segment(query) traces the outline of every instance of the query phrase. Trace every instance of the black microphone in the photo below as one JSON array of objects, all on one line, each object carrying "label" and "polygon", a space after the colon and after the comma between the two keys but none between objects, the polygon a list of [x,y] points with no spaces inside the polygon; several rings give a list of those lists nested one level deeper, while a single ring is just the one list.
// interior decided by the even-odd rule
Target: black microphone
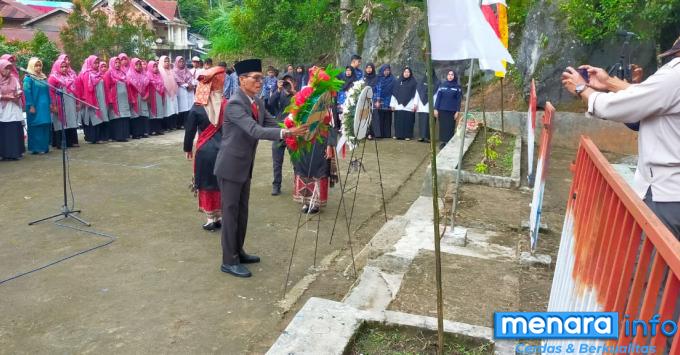
[{"label": "black microphone", "polygon": [[616,35],[622,37],[639,37],[638,35],[632,32],[627,31],[627,30],[620,29],[616,31]]}]

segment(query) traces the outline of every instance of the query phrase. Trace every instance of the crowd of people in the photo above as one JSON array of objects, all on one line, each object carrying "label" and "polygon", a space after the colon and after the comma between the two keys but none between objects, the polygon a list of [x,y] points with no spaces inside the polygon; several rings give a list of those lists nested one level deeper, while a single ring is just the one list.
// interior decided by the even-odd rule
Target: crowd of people
[{"label": "crowd of people", "polygon": [[[28,151],[33,154],[49,153],[50,147],[61,148],[63,136],[66,147],[79,147],[78,128],[82,128],[85,141],[94,144],[110,141],[125,142],[131,139],[139,139],[183,128],[188,113],[194,104],[199,75],[213,66],[209,60],[198,69],[198,57],[191,65],[182,57],[175,57],[173,64],[168,56],[161,56],[157,61],[132,58],[122,53],[107,60],[94,55],[89,56],[84,62],[79,73],[73,69],[68,55],[62,53],[53,64],[49,72],[45,71],[46,65],[38,58],[30,58],[22,81],[13,55],[7,53],[0,58],[0,104],[2,109],[0,115],[0,157],[4,160],[19,160],[27,150],[24,141],[26,137]],[[227,63],[221,63],[225,69]]]},{"label": "crowd of people", "polygon": [[[15,56],[6,53],[0,60],[1,93],[0,134],[0,157],[4,160],[19,160],[25,152],[25,137],[31,154],[49,153],[50,147],[61,148],[62,142],[69,148],[79,146],[78,128],[82,128],[85,141],[94,144],[110,141],[124,142],[163,134],[168,131],[185,128],[184,150],[188,159],[194,160],[194,186],[199,202],[199,208],[208,216],[203,228],[211,231],[221,228],[219,186],[213,171],[220,144],[224,105],[239,92],[240,82],[235,68],[222,62],[215,67],[211,58],[203,60],[194,56],[188,64],[183,57],[174,57],[174,64],[168,56],[148,61],[122,53],[106,60],[95,55],[86,58],[79,73],[73,69],[68,54],[60,55],[47,74],[40,58],[31,58],[21,81]],[[405,67],[396,79],[389,64],[384,64],[377,69],[372,62],[361,68],[361,57],[354,55],[339,77],[344,83],[337,97],[336,117],[355,82],[362,80],[373,89],[373,120],[368,139],[389,138],[429,142],[427,80],[418,82],[409,67]],[[329,189],[337,180],[337,168],[334,157],[337,132],[333,131],[329,138],[294,162],[293,198],[302,204],[302,212],[314,214],[326,205]],[[308,83],[309,74],[305,66],[289,64],[282,73],[270,66],[259,80],[258,98],[263,101],[265,110],[279,123],[283,122],[291,98]],[[435,82],[435,111],[439,124],[439,138],[443,145],[451,139],[455,131],[455,116],[460,107],[462,92],[455,71],[448,70],[444,80]],[[281,194],[283,164],[286,148],[282,139],[272,142],[273,177],[272,196]],[[414,131],[417,116],[419,132]]]}]

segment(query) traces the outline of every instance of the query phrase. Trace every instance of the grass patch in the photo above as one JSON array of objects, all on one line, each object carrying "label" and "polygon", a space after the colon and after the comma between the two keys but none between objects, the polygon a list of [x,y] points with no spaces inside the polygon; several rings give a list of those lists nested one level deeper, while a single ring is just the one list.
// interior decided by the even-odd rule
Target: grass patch
[{"label": "grass patch", "polygon": [[512,171],[516,136],[511,134],[505,133],[488,128],[486,136],[488,140],[496,133],[500,139],[501,143],[492,150],[496,153],[492,155],[493,161],[486,163],[486,172],[480,171],[479,166],[484,159],[484,151],[485,147],[484,140],[484,131],[481,127],[475,139],[466,153],[463,160],[463,169],[470,172],[482,173],[488,175],[511,177]]},{"label": "grass patch", "polygon": [[[376,355],[399,354],[403,355],[430,354],[436,354],[437,346],[437,332],[418,328],[395,326],[387,326],[376,324],[365,324],[360,329],[355,340],[344,353],[348,355]],[[444,338],[445,346],[444,353],[455,355],[482,355],[493,354],[493,346],[489,343],[482,342],[446,333]]]}]

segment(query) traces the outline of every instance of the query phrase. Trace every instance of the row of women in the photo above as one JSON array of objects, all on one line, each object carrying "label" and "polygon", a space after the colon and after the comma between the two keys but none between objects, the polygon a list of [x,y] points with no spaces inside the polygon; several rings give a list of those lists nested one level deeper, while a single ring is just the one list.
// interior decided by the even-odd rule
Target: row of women
[{"label": "row of women", "polygon": [[[367,85],[372,87],[374,93],[373,98],[374,111],[371,130],[369,138],[390,138],[405,140],[412,140],[415,136],[414,131],[417,116],[418,128],[418,141],[430,141],[428,114],[429,110],[428,87],[425,77],[420,83],[414,78],[411,68],[407,67],[403,68],[401,75],[396,79],[392,74],[391,66],[387,64],[382,65],[377,72],[373,63],[368,63],[365,67],[363,78]],[[433,89],[435,101],[435,115],[438,119],[439,139],[443,146],[452,138],[455,132],[455,114],[460,111],[462,92],[456,73],[452,70],[446,70],[446,79],[437,82]],[[347,66],[345,70],[343,91],[338,97],[339,104],[343,103],[346,97],[346,93],[358,79],[356,71],[353,67]]]},{"label": "row of women", "polygon": [[28,150],[35,154],[47,153],[51,141],[53,146],[60,148],[63,140],[67,147],[78,147],[77,129],[82,124],[86,142],[97,143],[112,140],[124,142],[130,138],[137,139],[161,134],[165,131],[181,128],[188,112],[193,104],[195,82],[182,57],[176,57],[173,69],[168,56],[162,56],[158,62],[152,60],[147,63],[138,58],[129,59],[126,53],[113,57],[107,62],[94,55],[88,56],[78,74],[73,70],[68,56],[62,53],[53,64],[49,76],[43,72],[43,63],[37,58],[30,58],[22,86],[13,55],[4,55],[0,60],[1,89],[0,98],[2,111],[0,115],[0,158],[13,160],[19,159],[25,150],[22,123],[25,110],[28,141]]}]

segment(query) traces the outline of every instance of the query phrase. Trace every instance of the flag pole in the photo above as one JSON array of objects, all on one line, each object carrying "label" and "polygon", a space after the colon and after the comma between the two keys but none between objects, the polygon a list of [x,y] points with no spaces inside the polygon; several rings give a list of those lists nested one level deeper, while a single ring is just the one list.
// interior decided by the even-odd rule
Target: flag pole
[{"label": "flag pole", "polygon": [[[431,155],[431,178],[432,188],[433,218],[433,228],[435,252],[436,285],[437,301],[437,324],[438,342],[437,355],[443,355],[444,343],[443,318],[443,298],[442,283],[441,260],[440,214],[439,207],[438,187],[437,164],[437,137],[435,133],[435,128],[433,91],[433,87],[431,45],[429,26],[428,24],[426,30],[426,51],[425,55],[426,69],[426,74],[428,86],[428,90],[430,143]],[[426,18],[428,15],[428,2],[425,0],[425,10]]]},{"label": "flag pole", "polygon": [[464,150],[465,136],[467,125],[469,109],[469,105],[472,83],[472,79],[474,72],[474,59],[470,59],[469,75],[466,95],[465,108],[462,127],[460,129],[461,140],[459,149],[459,153],[457,165],[456,184],[456,189],[451,210],[451,224],[450,228],[453,233],[455,226],[455,217],[459,198],[460,182],[462,170],[462,165]]}]

